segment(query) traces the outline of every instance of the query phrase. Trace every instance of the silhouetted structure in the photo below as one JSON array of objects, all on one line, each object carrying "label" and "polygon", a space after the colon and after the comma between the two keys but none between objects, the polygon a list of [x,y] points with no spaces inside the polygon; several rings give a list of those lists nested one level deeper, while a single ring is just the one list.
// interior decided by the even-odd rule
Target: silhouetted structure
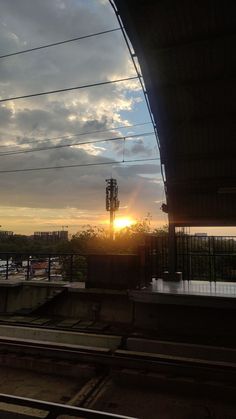
[{"label": "silhouetted structure", "polygon": [[11,231],[0,231],[0,239],[5,239],[13,236],[14,233]]},{"label": "silhouetted structure", "polygon": [[41,232],[34,232],[34,239],[37,240],[41,240],[47,242],[68,241],[68,231],[64,230],[60,230],[62,231]]},{"label": "silhouetted structure", "polygon": [[165,180],[166,204],[163,208],[169,217],[169,272],[174,275],[176,268],[175,227],[196,226],[231,226],[236,224],[235,164],[233,162],[236,146],[234,139],[236,110],[235,103],[236,90],[235,77],[235,23],[236,3],[232,1],[224,2],[207,0],[200,3],[193,1],[177,2],[177,0],[140,2],[133,0],[115,0],[117,16],[125,30],[134,49],[130,55],[138,57],[153,118],[157,125],[161,162]]},{"label": "silhouetted structure", "polygon": [[111,179],[106,179],[107,184],[106,189],[106,210],[110,212],[110,239],[113,240],[114,238],[114,225],[115,213],[119,208],[118,191],[118,187],[116,179],[110,178]]}]

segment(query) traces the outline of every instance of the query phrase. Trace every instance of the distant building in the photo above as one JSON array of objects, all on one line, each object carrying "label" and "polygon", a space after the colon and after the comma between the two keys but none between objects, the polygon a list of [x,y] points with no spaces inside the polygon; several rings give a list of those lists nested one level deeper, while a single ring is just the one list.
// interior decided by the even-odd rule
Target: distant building
[{"label": "distant building", "polygon": [[200,233],[195,233],[194,236],[199,237],[207,237],[208,235],[208,233],[202,232],[204,233],[198,232]]},{"label": "distant building", "polygon": [[60,231],[41,232],[34,232],[34,239],[46,242],[55,242],[64,241],[68,241],[68,231],[62,230]]},{"label": "distant building", "polygon": [[14,233],[11,231],[6,231],[0,230],[0,240],[3,239],[5,239],[13,236]]}]

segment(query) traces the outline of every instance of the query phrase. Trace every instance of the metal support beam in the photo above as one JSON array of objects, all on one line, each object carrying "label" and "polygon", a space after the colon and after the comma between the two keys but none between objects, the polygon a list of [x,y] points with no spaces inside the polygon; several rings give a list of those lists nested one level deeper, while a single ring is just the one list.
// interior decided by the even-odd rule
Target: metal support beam
[{"label": "metal support beam", "polygon": [[169,236],[168,240],[169,260],[169,280],[173,280],[175,279],[176,269],[176,248],[175,229],[175,224],[172,222],[174,221],[169,221]]}]

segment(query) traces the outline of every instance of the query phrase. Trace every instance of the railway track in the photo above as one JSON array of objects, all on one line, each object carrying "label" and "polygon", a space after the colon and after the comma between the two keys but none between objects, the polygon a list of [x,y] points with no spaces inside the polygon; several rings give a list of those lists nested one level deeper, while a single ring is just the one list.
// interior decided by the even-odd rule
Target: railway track
[{"label": "railway track", "polygon": [[236,363],[223,361],[212,361],[204,359],[165,354],[161,353],[152,353],[142,352],[117,348],[113,349],[103,346],[98,347],[94,346],[77,345],[45,341],[41,341],[33,339],[23,339],[12,337],[6,337],[0,336],[0,352],[5,354],[10,353],[29,355],[45,358],[51,358],[59,360],[64,360],[82,363],[90,363],[94,365],[108,369],[129,369],[150,372],[165,373],[179,376],[200,378],[209,380],[226,381],[236,385]]},{"label": "railway track", "polygon": [[[34,338],[27,338],[1,335],[1,325],[0,328],[0,365],[27,369],[27,361],[32,368],[37,367],[40,372],[39,360],[47,360],[54,363],[59,374],[61,364],[66,369],[76,370],[77,365],[89,365],[94,374],[86,379],[86,383],[69,403],[76,406],[104,410],[101,401],[105,398],[109,409],[110,394],[120,394],[116,387],[117,383],[128,396],[130,391],[139,391],[140,398],[149,387],[154,401],[157,389],[168,393],[191,397],[202,397],[205,403],[206,396],[215,401],[227,402],[226,406],[235,404],[236,394],[236,359],[235,350],[224,348],[217,348],[199,345],[188,345],[175,342],[151,341],[147,339],[129,338],[125,339],[121,336],[115,336],[115,347],[113,340],[110,348],[106,335],[99,334],[99,346],[93,345],[75,344],[37,339],[37,330],[33,327]],[[139,416],[136,411],[126,411],[121,403],[119,413],[139,417],[150,417],[146,414]],[[77,336],[83,336],[83,342],[94,337],[96,343],[96,335],[77,332]],[[211,360],[204,356],[209,349],[215,354]],[[145,352],[144,348],[149,348],[153,352]],[[30,328],[21,328],[25,331],[30,332]],[[15,330],[14,326],[9,326],[10,331]],[[46,334],[50,334],[49,330],[45,329]],[[159,352],[154,350],[159,347]],[[40,328],[41,334],[44,329]]]}]

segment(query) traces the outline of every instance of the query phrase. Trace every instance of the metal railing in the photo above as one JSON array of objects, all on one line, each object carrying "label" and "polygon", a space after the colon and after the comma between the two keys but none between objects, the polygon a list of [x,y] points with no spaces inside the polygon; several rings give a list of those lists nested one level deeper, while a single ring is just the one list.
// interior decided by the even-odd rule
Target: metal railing
[{"label": "metal railing", "polygon": [[[176,270],[182,272],[183,280],[197,280],[220,281],[236,281],[236,236],[204,236],[182,235],[176,234]],[[151,235],[147,238],[147,258],[151,277],[161,277],[164,271],[168,271],[168,235],[161,236]]]},{"label": "metal railing", "polygon": [[0,393],[0,402],[13,405],[27,407],[45,411],[49,413],[45,418],[55,419],[62,415],[66,415],[71,416],[78,417],[81,419],[107,419],[136,419],[129,417],[115,414],[94,410],[77,407],[49,402],[22,397],[5,394]]},{"label": "metal railing", "polygon": [[0,253],[0,279],[17,279],[21,280],[42,279],[50,281],[56,280],[60,281],[85,281],[87,276],[87,258],[85,255],[74,253],[30,253],[32,254],[8,252],[6,253]]},{"label": "metal railing", "polygon": [[[176,270],[182,272],[184,280],[234,281],[236,281],[236,236],[196,236],[176,234]],[[21,280],[42,279],[50,281],[77,281],[86,282],[89,270],[88,267],[89,260],[88,255],[73,253],[30,253],[32,254],[8,252],[9,253],[0,253],[0,279],[17,279]],[[168,271],[168,235],[148,235],[146,242],[146,257],[147,277],[162,277],[164,271]]]}]

